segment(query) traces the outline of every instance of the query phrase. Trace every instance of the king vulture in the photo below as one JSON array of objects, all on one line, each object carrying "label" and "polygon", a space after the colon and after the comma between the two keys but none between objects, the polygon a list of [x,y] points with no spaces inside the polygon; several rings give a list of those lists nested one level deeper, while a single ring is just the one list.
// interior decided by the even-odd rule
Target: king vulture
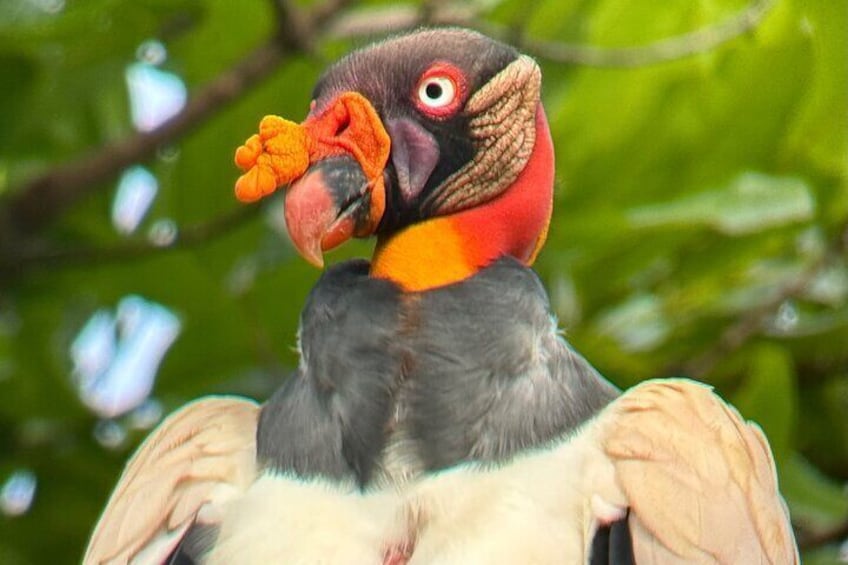
[{"label": "king vulture", "polygon": [[285,185],[285,215],[292,242],[308,261],[322,266],[322,253],[352,237],[376,237],[372,261],[348,261],[328,269],[311,292],[299,322],[300,367],[265,404],[234,397],[208,397],[189,404],[163,421],[129,461],[91,537],[84,563],[333,564],[638,563],[798,563],[798,554],[785,505],[779,493],[771,451],[763,434],[705,386],[683,379],[649,381],[621,394],[568,345],[557,330],[546,293],[530,267],[543,244],[551,216],[554,167],[552,142],[540,97],[541,73],[534,60],[499,42],[465,29],[432,29],[396,37],[352,53],[328,69],[315,87],[309,115],[300,125],[271,115],[236,154],[236,163],[246,171],[235,187],[241,200],[255,200]]}]

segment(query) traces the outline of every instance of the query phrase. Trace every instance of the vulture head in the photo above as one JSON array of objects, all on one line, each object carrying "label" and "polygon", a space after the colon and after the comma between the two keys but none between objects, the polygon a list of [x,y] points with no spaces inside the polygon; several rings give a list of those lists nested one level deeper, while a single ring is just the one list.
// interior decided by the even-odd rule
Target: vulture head
[{"label": "vulture head", "polygon": [[[236,163],[248,172],[238,181],[236,191],[242,200],[254,200],[286,183],[285,216],[291,239],[301,254],[314,265],[323,265],[322,253],[353,237],[377,236],[377,244],[371,266],[371,275],[392,280],[407,290],[428,289],[467,278],[500,257],[508,255],[530,265],[544,242],[551,213],[553,185],[553,150],[546,118],[540,102],[541,72],[534,60],[513,48],[472,31],[460,29],[430,29],[393,38],[352,53],[328,69],[316,84],[308,116],[299,126],[274,117],[264,119],[259,132],[237,151]],[[253,170],[263,166],[277,172],[258,182]]]}]

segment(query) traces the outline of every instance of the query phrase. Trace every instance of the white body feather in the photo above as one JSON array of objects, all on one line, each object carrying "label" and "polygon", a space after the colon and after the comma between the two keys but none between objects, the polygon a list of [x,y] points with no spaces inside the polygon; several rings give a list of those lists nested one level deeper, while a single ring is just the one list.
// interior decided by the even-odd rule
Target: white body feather
[{"label": "white body feather", "polygon": [[[686,380],[656,380],[631,389],[573,435],[549,447],[530,452],[502,466],[487,468],[467,465],[419,478],[404,485],[363,493],[353,486],[281,475],[262,474],[247,486],[228,484],[230,494],[202,507],[222,527],[208,563],[382,564],[393,549],[410,547],[409,565],[440,564],[585,563],[597,525],[620,519],[629,508],[636,560],[639,565],[685,563],[798,563],[798,555],[785,507],[778,492],[774,465],[765,439],[757,427],[746,423],[706,386]],[[145,540],[104,537],[101,531],[111,527],[110,518],[121,515],[122,500],[115,497],[134,488],[121,482],[92,538],[85,564],[124,562],[148,548],[164,535],[180,533],[186,522],[168,523],[174,513],[151,507],[139,512],[154,522],[131,530],[160,532],[159,536]],[[182,492],[192,492],[190,478],[181,478]],[[131,463],[144,458],[144,445]],[[207,492],[224,493],[220,483]],[[234,468],[231,477],[242,477],[245,473]],[[168,507],[180,507],[179,496]]]}]

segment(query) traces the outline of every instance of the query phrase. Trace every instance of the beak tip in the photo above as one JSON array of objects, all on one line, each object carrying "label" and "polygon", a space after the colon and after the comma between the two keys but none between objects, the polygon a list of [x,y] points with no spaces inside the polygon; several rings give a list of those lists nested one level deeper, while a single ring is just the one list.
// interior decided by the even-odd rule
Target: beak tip
[{"label": "beak tip", "polygon": [[321,245],[321,239],[319,234],[313,233],[314,229],[302,229],[296,224],[291,223],[291,219],[287,217],[289,239],[293,247],[300,255],[304,259],[310,264],[320,269],[324,267],[323,251]]},{"label": "beak tip", "polygon": [[324,265],[323,254],[319,251],[315,252],[302,252],[302,255],[306,261],[315,267],[319,269],[323,269]]},{"label": "beak tip", "polygon": [[315,183],[315,179],[308,178],[303,182],[297,182],[289,188],[286,194],[284,209],[284,216],[290,241],[299,254],[310,264],[320,269],[324,267],[322,240],[326,227],[335,213],[330,204],[329,196],[325,194],[323,181]]},{"label": "beak tip", "polygon": [[322,161],[290,185],[285,195],[284,215],[290,240],[302,257],[311,264],[319,268],[324,268],[323,252],[335,248],[356,235],[356,229],[362,210],[368,210],[362,205],[367,183],[359,165],[351,156],[337,159]]}]

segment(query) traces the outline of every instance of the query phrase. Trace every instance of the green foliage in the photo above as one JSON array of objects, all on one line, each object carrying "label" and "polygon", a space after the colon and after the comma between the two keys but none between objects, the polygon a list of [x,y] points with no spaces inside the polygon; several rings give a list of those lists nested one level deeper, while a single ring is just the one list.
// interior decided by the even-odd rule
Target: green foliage
[{"label": "green foliage", "polygon": [[797,416],[797,408],[795,404],[798,393],[793,389],[797,384],[792,358],[786,350],[774,344],[764,343],[755,348],[749,354],[750,364],[747,375],[731,400],[736,408],[747,417],[757,422],[768,438],[776,461],[781,464],[789,457],[793,440],[791,436]]},{"label": "green foliage", "polygon": [[635,227],[662,227],[674,229],[689,226],[706,226],[729,235],[740,235],[759,232],[772,227],[811,219],[814,212],[814,203],[808,187],[799,179],[781,179],[755,173],[743,173],[723,189],[692,194],[658,204],[647,205],[632,209],[628,214],[628,220]]},{"label": "green foliage", "polygon": [[[848,520],[848,277],[844,237],[848,215],[848,6],[829,0],[784,0],[774,6],[755,30],[695,56],[619,70],[544,60],[544,99],[558,154],[556,211],[547,246],[537,263],[571,342],[623,388],[649,377],[687,374],[708,381],[767,432],[779,463],[779,476],[799,535],[820,534]],[[167,412],[196,396],[224,391],[264,398],[297,362],[293,350],[299,310],[318,273],[298,258],[280,230],[280,201],[272,201],[257,215],[195,245],[109,259],[103,252],[69,266],[46,259],[38,268],[0,282],[0,486],[14,469],[30,469],[39,480],[34,503],[27,515],[0,518],[0,563],[23,564],[74,561],[130,451],[147,432],[130,429],[128,439],[113,451],[100,446],[93,434],[97,421],[80,403],[71,378],[70,343],[98,308],[114,309],[122,297],[133,293],[166,306],[178,315],[184,328],[160,368],[154,393]],[[33,175],[132,133],[124,72],[142,41],[158,37],[169,50],[162,68],[183,77],[191,96],[274,34],[273,3],[220,0],[90,0],[86,2],[0,1],[0,84],[0,120],[0,196],[9,196]],[[234,211],[232,152],[269,112],[300,120],[308,108],[310,89],[328,60],[365,41],[329,39],[311,55],[289,59],[271,76],[145,162],[159,179],[159,196],[133,241],[140,241],[157,220],[172,219],[180,230]],[[740,0],[677,0],[659,5],[648,0],[545,1],[489,1],[480,25],[523,25],[527,37],[602,47],[640,46],[721,22],[747,6]],[[129,241],[111,227],[108,213],[115,193],[111,181],[61,217],[38,242],[61,249],[111,249]],[[809,563],[836,563],[834,545],[804,555]],[[333,261],[370,252],[360,243],[331,255]],[[394,5],[370,1],[363,10]]]}]

